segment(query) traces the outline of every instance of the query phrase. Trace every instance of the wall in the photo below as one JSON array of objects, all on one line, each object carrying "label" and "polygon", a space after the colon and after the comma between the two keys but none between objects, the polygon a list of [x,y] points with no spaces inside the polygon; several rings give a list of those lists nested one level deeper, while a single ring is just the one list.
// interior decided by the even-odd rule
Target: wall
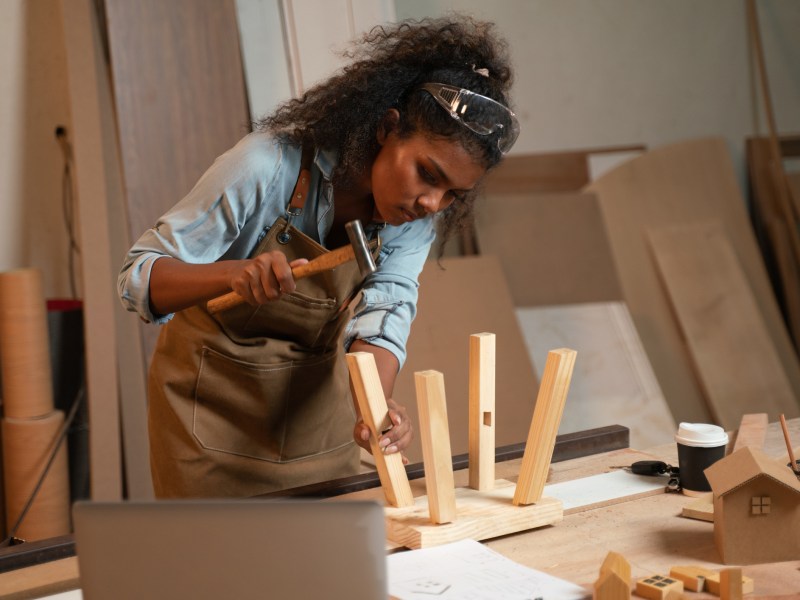
[{"label": "wall", "polygon": [[[415,17],[457,10],[494,20],[510,43],[517,70],[515,105],[524,129],[514,153],[645,142],[651,147],[690,137],[720,135],[727,139],[742,174],[742,139],[763,126],[755,115],[743,1],[723,0],[510,0],[488,3],[483,0],[395,0],[397,18]],[[67,244],[61,211],[61,181],[63,161],[53,133],[56,124],[70,125],[60,7],[57,0],[1,0],[0,11],[0,123],[0,270],[32,265],[44,269],[47,295],[68,295]],[[778,127],[784,133],[800,131],[800,35],[800,3],[795,0],[758,0],[761,23]],[[276,0],[241,0],[260,10],[273,10]],[[290,89],[283,73],[272,81],[282,90]],[[266,94],[259,105],[268,110],[277,99]],[[296,0],[295,6],[314,11],[311,0]],[[276,68],[274,61],[259,64],[266,71]],[[352,7],[365,1],[351,0]],[[266,46],[275,46],[274,36]]]}]

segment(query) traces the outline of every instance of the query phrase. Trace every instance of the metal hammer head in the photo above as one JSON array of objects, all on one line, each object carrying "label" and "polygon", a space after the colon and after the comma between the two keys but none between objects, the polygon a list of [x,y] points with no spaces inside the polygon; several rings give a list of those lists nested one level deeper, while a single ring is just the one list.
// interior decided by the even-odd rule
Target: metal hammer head
[{"label": "metal hammer head", "polygon": [[375,272],[377,268],[368,245],[362,224],[359,220],[354,220],[345,224],[345,229],[354,252],[354,256],[360,272],[363,278]]}]

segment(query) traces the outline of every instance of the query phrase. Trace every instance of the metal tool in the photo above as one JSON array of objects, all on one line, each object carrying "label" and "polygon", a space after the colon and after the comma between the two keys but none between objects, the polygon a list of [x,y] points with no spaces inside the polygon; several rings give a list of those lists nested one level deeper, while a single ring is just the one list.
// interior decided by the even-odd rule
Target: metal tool
[{"label": "metal tool", "polygon": [[[351,260],[356,260],[361,276],[366,276],[376,271],[376,267],[361,222],[356,219],[345,224],[345,228],[350,244],[326,253],[306,263],[292,269],[292,274],[295,280],[307,277],[333,268]],[[245,300],[235,291],[208,301],[207,309],[212,315],[242,304]]]}]

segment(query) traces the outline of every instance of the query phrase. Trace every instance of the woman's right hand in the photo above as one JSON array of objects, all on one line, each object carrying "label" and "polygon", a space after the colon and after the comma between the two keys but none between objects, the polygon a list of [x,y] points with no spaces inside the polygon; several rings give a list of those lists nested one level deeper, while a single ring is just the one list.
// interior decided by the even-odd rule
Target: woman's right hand
[{"label": "woman's right hand", "polygon": [[237,261],[239,263],[231,274],[230,285],[232,290],[236,292],[248,303],[255,306],[279,299],[283,293],[292,293],[296,287],[292,269],[308,262],[308,259],[296,259],[290,263],[287,259],[286,255],[279,251],[270,251],[261,254],[252,259]]}]

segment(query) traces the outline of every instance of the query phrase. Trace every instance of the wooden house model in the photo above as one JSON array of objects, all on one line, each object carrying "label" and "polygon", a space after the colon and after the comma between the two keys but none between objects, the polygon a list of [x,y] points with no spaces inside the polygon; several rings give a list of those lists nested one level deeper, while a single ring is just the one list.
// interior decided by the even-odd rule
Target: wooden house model
[{"label": "wooden house model", "polygon": [[724,564],[751,564],[795,560],[800,559],[800,536],[796,534],[800,529],[800,482],[788,466],[772,458],[757,448],[743,447],[704,470],[713,492],[714,512],[714,532],[715,542]]}]

